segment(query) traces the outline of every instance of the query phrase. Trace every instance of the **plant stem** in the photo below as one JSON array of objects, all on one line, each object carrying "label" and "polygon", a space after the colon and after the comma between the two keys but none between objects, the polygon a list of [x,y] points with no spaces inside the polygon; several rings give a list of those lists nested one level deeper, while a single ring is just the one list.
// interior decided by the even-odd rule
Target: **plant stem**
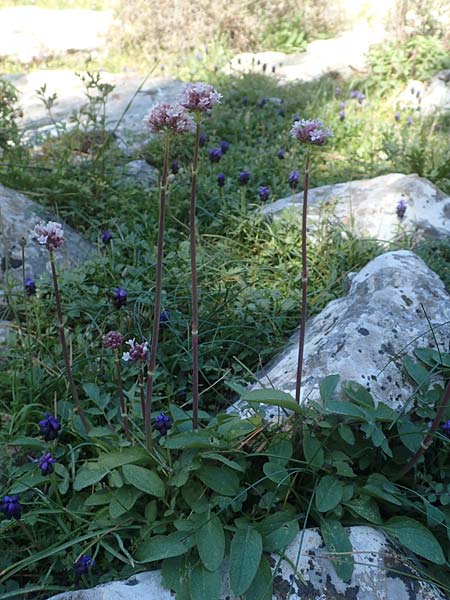
[{"label": "plant stem", "polygon": [[193,385],[193,394],[192,398],[193,406],[193,429],[198,430],[198,406],[199,398],[198,347],[199,343],[198,336],[198,288],[197,273],[196,250],[196,225],[195,221],[196,203],[196,184],[198,169],[198,159],[200,135],[200,116],[197,114],[196,125],[196,130],[193,161],[190,202],[190,218],[189,222],[190,234],[190,248],[191,268],[192,290],[192,328],[191,332],[192,338]]},{"label": "plant stem", "polygon": [[66,341],[64,329],[60,295],[53,251],[49,250],[51,268],[55,297],[57,320],[63,357],[65,365],[66,374],[71,392],[74,401],[79,415],[86,432],[90,432],[90,427],[80,403],[77,391],[73,377],[71,367]]},{"label": "plant stem", "polygon": [[30,323],[28,305],[28,298],[27,291],[25,285],[26,281],[25,262],[25,240],[21,240],[21,249],[22,271],[22,275],[23,291],[26,314],[25,317],[26,321],[27,343],[28,347],[29,363],[30,380],[31,384],[29,392],[30,398],[30,402],[32,401],[32,397],[34,386],[33,363],[33,356],[31,340],[30,327]]},{"label": "plant stem", "polygon": [[117,377],[118,389],[120,403],[121,409],[121,414],[123,422],[126,439],[130,439],[129,425],[123,389],[121,373],[120,359],[116,350],[115,357],[115,361]]},{"label": "plant stem", "polygon": [[307,149],[304,177],[303,204],[302,213],[302,246],[301,250],[302,266],[302,271],[301,275],[302,279],[301,321],[300,326],[298,359],[296,383],[296,402],[300,405],[304,349],[306,327],[307,307],[307,289],[308,281],[307,258],[307,205],[309,184],[310,164],[310,148]]},{"label": "plant stem", "polygon": [[146,445],[149,449],[152,444],[152,435],[151,410],[157,350],[158,346],[160,323],[163,265],[164,234],[165,212],[166,193],[167,185],[170,142],[169,134],[166,134],[163,170],[160,187],[160,201],[158,230],[157,251],[157,261],[153,323],[153,328],[150,351],[148,361],[148,368],[146,390],[144,423],[146,439]]},{"label": "plant stem", "polygon": [[441,404],[437,413],[427,434],[418,449],[398,475],[394,476],[396,481],[408,473],[417,463],[421,457],[432,444],[433,443],[434,435],[438,429],[450,400],[450,380],[445,389]]}]

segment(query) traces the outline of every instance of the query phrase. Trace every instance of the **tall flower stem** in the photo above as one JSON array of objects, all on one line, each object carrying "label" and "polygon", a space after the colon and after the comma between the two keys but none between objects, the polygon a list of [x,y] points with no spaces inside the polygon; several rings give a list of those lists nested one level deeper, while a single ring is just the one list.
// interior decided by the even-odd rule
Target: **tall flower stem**
[{"label": "tall flower stem", "polygon": [[199,348],[198,329],[199,325],[198,312],[198,287],[197,272],[196,249],[196,185],[198,169],[198,160],[200,137],[200,115],[196,114],[196,129],[192,173],[190,203],[190,217],[189,221],[190,237],[190,250],[191,268],[192,290],[192,328],[191,332],[192,338],[193,389],[192,393],[193,411],[193,429],[198,430],[199,379]]},{"label": "tall flower stem", "polygon": [[417,463],[421,457],[432,444],[433,443],[434,435],[438,429],[450,400],[450,380],[446,386],[442,400],[438,411],[429,430],[418,449],[405,466],[395,478],[396,481],[401,478],[409,472]]},{"label": "tall flower stem", "polygon": [[34,387],[33,362],[33,356],[31,339],[30,326],[30,322],[28,306],[28,300],[26,288],[25,256],[25,250],[26,240],[22,239],[20,242],[21,248],[22,272],[22,276],[23,292],[25,304],[26,316],[25,314],[26,324],[27,340],[29,360],[30,382],[31,380],[30,393],[30,402]]},{"label": "tall flower stem", "polygon": [[147,374],[144,423],[147,449],[151,447],[152,443],[151,407],[152,403],[154,377],[155,375],[156,359],[159,337],[162,286],[163,266],[164,234],[166,196],[169,164],[170,134],[166,132],[165,141],[165,146],[163,168],[160,187],[160,199],[157,250],[157,263],[155,289],[154,311],[153,320],[153,327],[150,351],[148,361],[148,370]]},{"label": "tall flower stem", "polygon": [[121,409],[121,414],[126,438],[130,439],[129,425],[124,394],[123,391],[123,387],[121,373],[120,359],[116,351],[115,354],[115,360],[117,379],[119,398]]},{"label": "tall flower stem", "polygon": [[304,176],[303,204],[302,211],[302,246],[301,250],[302,268],[301,276],[302,282],[301,317],[299,339],[299,346],[297,370],[296,385],[296,394],[295,398],[297,403],[300,404],[304,351],[307,311],[307,292],[308,280],[307,257],[307,208],[310,168],[310,149],[307,148]]},{"label": "tall flower stem", "polygon": [[55,297],[57,320],[61,345],[67,378],[71,392],[74,401],[79,415],[86,432],[90,432],[90,427],[83,410],[80,402],[76,386],[73,378],[69,355],[66,342],[61,304],[59,288],[53,251],[49,250],[51,268]]}]

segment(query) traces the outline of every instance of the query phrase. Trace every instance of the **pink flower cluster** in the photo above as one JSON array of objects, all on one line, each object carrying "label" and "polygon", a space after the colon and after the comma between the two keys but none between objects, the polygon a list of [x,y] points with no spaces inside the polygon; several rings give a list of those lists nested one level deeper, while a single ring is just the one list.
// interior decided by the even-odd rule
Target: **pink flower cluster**
[{"label": "pink flower cluster", "polygon": [[221,101],[222,95],[215,90],[211,84],[201,83],[197,83],[187,84],[184,89],[181,101],[181,105],[189,111],[198,111],[205,112],[211,109]]},{"label": "pink flower cluster", "polygon": [[171,132],[175,134],[180,134],[194,131],[195,126],[191,118],[186,111],[181,105],[171,105],[167,103],[163,103],[155,106],[146,118],[145,123],[151,133],[167,132]]},{"label": "pink flower cluster", "polygon": [[303,119],[295,122],[291,130],[291,136],[303,143],[307,143],[319,146],[323,146],[333,134],[320,120],[305,120]]},{"label": "pink flower cluster", "polygon": [[61,224],[50,220],[47,224],[41,223],[35,226],[34,231],[34,237],[39,244],[46,246],[49,251],[55,250],[63,246],[64,242],[64,232]]},{"label": "pink flower cluster", "polygon": [[103,336],[103,347],[114,350],[118,348],[123,344],[124,340],[123,336],[118,332],[113,331],[109,331],[106,335]]},{"label": "pink flower cluster", "polygon": [[126,342],[130,347],[130,349],[128,352],[124,352],[122,358],[126,362],[131,362],[135,363],[139,361],[146,362],[148,355],[148,346],[147,342],[141,343],[142,344],[136,343],[135,339],[131,339]]}]

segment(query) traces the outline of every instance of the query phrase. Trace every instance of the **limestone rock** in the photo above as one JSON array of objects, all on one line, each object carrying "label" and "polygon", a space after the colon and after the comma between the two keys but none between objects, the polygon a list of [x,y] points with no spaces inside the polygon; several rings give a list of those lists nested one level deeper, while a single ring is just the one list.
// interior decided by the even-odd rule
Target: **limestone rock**
[{"label": "limestone rock", "polygon": [[[22,194],[0,185],[0,214],[2,221],[2,226],[0,230],[0,251],[2,267],[0,271],[0,284],[6,277],[21,280],[22,276],[22,264],[20,240],[24,238],[27,243],[25,249],[25,267],[26,275],[35,278],[46,272],[50,273],[50,265],[47,249],[32,239],[31,233],[35,225],[43,221],[54,220],[58,221],[58,217],[53,216],[37,204]],[[91,244],[67,225],[64,225],[65,239],[64,247],[55,253],[56,264],[61,268],[73,267],[84,261],[92,250]]]},{"label": "limestone rock", "polygon": [[[434,238],[446,238],[450,233],[450,198],[426,179],[415,175],[389,174],[371,179],[323,186],[309,190],[308,201],[308,218],[314,221],[323,207],[328,205],[332,210],[332,214],[347,228],[360,237],[367,237],[388,242],[395,240],[401,231],[410,233],[416,230],[419,237]],[[288,210],[297,211],[300,217],[303,192],[268,204],[262,210],[263,214],[279,218]],[[397,217],[396,206],[401,199],[406,203],[406,211],[402,220]]]},{"label": "limestone rock", "polygon": [[135,160],[129,162],[123,166],[123,168],[117,170],[117,175],[120,185],[127,185],[138,186],[147,191],[153,188],[157,185],[159,178],[159,171],[154,167],[150,165],[144,160]]},{"label": "limestone rock", "polygon": [[403,109],[411,109],[418,112],[421,115],[429,117],[444,115],[450,113],[450,69],[439,72],[427,82],[423,82],[416,80],[410,80],[404,91],[398,96],[398,106]]},{"label": "limestone rock", "polygon": [[[406,375],[402,367],[402,357],[418,347],[435,346],[426,315],[432,324],[437,341],[445,351],[449,351],[450,327],[450,298],[440,278],[413,252],[401,250],[380,255],[369,263],[357,274],[352,277],[348,295],[331,302],[307,323],[302,391],[302,400],[319,401],[319,383],[326,375],[339,374],[342,380],[354,380],[367,388],[373,395],[375,401],[383,401],[395,409],[401,409],[410,401],[415,387]],[[286,347],[261,374],[257,387],[273,387],[295,395],[298,348],[298,332],[292,336]],[[267,417],[272,420],[276,418],[277,408],[261,405]],[[245,404],[238,401],[232,408],[246,416]]]},{"label": "limestone rock", "polygon": [[105,43],[108,30],[112,21],[112,12],[77,9],[56,10],[40,8],[33,6],[15,6],[6,8],[0,9],[0,57],[23,63],[28,63],[34,60],[42,61],[48,58],[78,51],[90,51],[102,47]]},{"label": "limestone rock", "polygon": [[[397,547],[390,542],[382,532],[368,526],[358,526],[349,529],[350,540],[352,544],[355,567],[351,580],[346,583],[338,578],[318,530],[308,529],[297,537],[284,553],[288,560],[282,560],[276,555],[268,556],[274,575],[274,589],[273,600],[336,600],[340,599],[367,600],[411,600],[445,600],[445,596],[430,584],[421,581],[418,573],[414,566]],[[126,581],[114,582],[91,589],[65,593],[54,597],[50,600],[163,600],[174,600],[174,595],[162,587],[160,571],[151,571],[134,576]],[[228,576],[223,574],[221,600],[238,600],[230,589]],[[298,566],[295,573],[292,564]]]}]

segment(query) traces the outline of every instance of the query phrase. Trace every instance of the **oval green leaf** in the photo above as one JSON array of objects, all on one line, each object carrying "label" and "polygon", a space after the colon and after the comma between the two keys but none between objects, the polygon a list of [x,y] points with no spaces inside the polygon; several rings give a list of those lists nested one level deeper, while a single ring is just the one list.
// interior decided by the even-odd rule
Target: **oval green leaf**
[{"label": "oval green leaf", "polygon": [[319,512],[326,512],[331,510],[337,506],[341,502],[343,495],[343,484],[333,476],[327,475],[320,479],[316,489],[315,500],[316,507]]},{"label": "oval green leaf", "polygon": [[223,560],[225,551],[225,536],[221,521],[215,514],[209,515],[205,515],[206,518],[204,524],[200,526],[196,533],[196,543],[200,558],[205,568],[209,571],[216,571],[220,566]]},{"label": "oval green leaf", "polygon": [[246,527],[237,530],[232,539],[230,549],[230,581],[233,592],[238,596],[243,594],[248,590],[252,583],[258,569],[262,555],[263,547],[262,538],[259,532],[250,525]]},{"label": "oval green leaf", "polygon": [[129,464],[123,466],[122,469],[125,480],[131,485],[140,490],[146,493],[160,498],[164,497],[165,491],[164,484],[157,474],[146,468],[135,465]]}]

